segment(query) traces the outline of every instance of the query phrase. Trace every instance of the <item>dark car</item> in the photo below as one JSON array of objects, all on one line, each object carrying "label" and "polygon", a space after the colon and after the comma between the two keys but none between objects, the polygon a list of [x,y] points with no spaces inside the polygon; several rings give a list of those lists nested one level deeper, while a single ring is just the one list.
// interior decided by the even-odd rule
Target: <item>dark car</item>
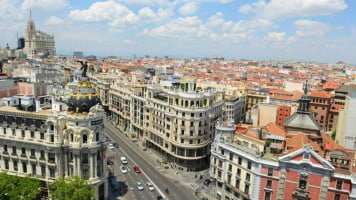
[{"label": "dark car", "polygon": [[163,200],[165,199],[161,196],[157,196],[157,200]]},{"label": "dark car", "polygon": [[113,145],[115,148],[119,148],[119,144],[117,143],[113,143]]},{"label": "dark car", "polygon": [[107,160],[107,165],[114,165],[113,161],[111,160]]},{"label": "dark car", "polygon": [[209,185],[211,182],[211,180],[210,179],[206,179],[204,182],[204,185],[209,186]]}]

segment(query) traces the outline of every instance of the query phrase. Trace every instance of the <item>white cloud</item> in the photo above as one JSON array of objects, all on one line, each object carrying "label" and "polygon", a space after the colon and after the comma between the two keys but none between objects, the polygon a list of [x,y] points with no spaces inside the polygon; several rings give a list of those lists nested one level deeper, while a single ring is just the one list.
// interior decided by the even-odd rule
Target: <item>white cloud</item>
[{"label": "white cloud", "polygon": [[[2,0],[0,3],[0,19],[4,20],[5,19],[10,19],[21,20],[23,17],[22,13],[20,13],[18,7],[16,7],[15,2],[12,0]],[[4,22],[3,20],[2,23]]]},{"label": "white cloud", "polygon": [[251,33],[256,31],[257,30],[265,30],[273,28],[276,28],[276,25],[273,24],[273,22],[267,19],[256,19],[252,20],[241,20],[235,23],[234,27],[232,29],[233,32],[246,32],[246,31]]},{"label": "white cloud", "polygon": [[146,5],[154,5],[165,6],[170,4],[170,2],[166,0],[115,0],[116,2],[120,2],[128,4]]},{"label": "white cloud", "polygon": [[185,16],[190,15],[192,15],[196,13],[199,8],[199,3],[194,1],[191,1],[184,4],[184,5],[180,7],[178,11],[179,11],[179,13]]},{"label": "white cloud", "polygon": [[131,44],[135,44],[134,43],[132,40],[126,39],[122,41],[124,42],[123,43],[131,45]]},{"label": "white cloud", "polygon": [[171,21],[170,22],[160,26],[151,30],[145,29],[143,33],[145,35],[149,35],[155,37],[179,38],[193,38],[206,36],[209,34],[207,29],[206,27],[198,17],[194,16],[191,17],[179,18],[178,18]]},{"label": "white cloud", "polygon": [[284,32],[269,32],[267,37],[268,37],[269,40],[276,41],[282,41],[286,39],[286,33]]},{"label": "white cloud", "polygon": [[155,13],[152,9],[148,7],[143,7],[145,8],[140,9],[137,14],[140,19],[140,21],[147,22],[151,22],[156,23],[164,21],[170,19],[172,15],[173,17],[173,12],[169,9],[167,9],[159,8],[157,12]]},{"label": "white cloud", "polygon": [[344,0],[270,0],[268,3],[263,0],[249,4],[244,5],[239,8],[239,12],[245,14],[253,12],[258,16],[262,18],[274,19],[298,17],[311,16],[326,16],[345,9],[348,7]]},{"label": "white cloud", "polygon": [[21,8],[24,10],[33,10],[50,11],[58,10],[69,7],[69,2],[66,0],[26,0],[22,3]]},{"label": "white cloud", "polygon": [[74,20],[78,21],[91,22],[107,22],[110,27],[111,27],[110,31],[121,32],[127,28],[133,28],[149,22],[153,23],[157,23],[165,20],[169,20],[173,13],[169,8],[164,9],[160,8],[155,12],[149,7],[145,7],[139,10],[137,14],[125,6],[121,4],[111,0],[111,1],[93,3],[88,9],[84,10],[74,10],[69,13],[69,17]]},{"label": "white cloud", "polygon": [[60,18],[55,16],[51,16],[48,20],[46,20],[45,24],[48,25],[53,25],[62,24],[63,22],[64,21]]},{"label": "white cloud", "polygon": [[304,20],[296,20],[295,23],[297,29],[295,35],[300,37],[311,36],[322,36],[327,32],[331,30],[331,29],[330,25],[320,22],[316,21]]},{"label": "white cloud", "polygon": [[231,30],[232,26],[233,26],[233,22],[231,21],[225,21],[223,17],[223,13],[219,12],[217,12],[217,13],[209,18],[206,23],[207,27],[208,27],[215,30],[216,31],[227,31]]}]

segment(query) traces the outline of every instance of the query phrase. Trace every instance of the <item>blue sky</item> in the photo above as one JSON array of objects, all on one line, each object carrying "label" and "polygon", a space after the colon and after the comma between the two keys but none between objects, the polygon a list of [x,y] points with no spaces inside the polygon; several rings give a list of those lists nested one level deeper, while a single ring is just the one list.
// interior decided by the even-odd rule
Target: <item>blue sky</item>
[{"label": "blue sky", "polygon": [[356,0],[350,0],[114,0],[102,1],[80,0],[0,0],[0,47],[5,47],[8,42],[11,47],[16,47],[16,33],[23,37],[30,10],[37,29],[54,35],[56,39],[57,54],[69,55],[74,51],[83,51],[86,56],[92,54],[100,56],[114,55],[122,57],[143,56],[199,57],[222,56],[228,58],[237,58],[312,61],[330,63],[342,61],[356,65]]}]

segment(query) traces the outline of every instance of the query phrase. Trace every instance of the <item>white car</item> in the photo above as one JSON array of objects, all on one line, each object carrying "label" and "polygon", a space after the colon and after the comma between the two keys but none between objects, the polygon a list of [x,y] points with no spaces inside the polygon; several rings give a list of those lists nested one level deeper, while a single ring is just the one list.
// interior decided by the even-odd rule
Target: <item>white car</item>
[{"label": "white car", "polygon": [[112,150],[113,149],[115,148],[113,144],[112,143],[108,145],[108,148]]},{"label": "white car", "polygon": [[138,181],[137,183],[136,181],[136,185],[137,189],[141,191],[142,190],[144,190],[143,184],[142,183]]},{"label": "white car", "polygon": [[123,164],[127,164],[128,163],[126,157],[122,156],[120,159],[122,163]]},{"label": "white car", "polygon": [[150,182],[146,182],[147,187],[150,191],[154,191],[155,189],[154,185]]},{"label": "white car", "polygon": [[127,168],[124,166],[120,166],[120,168],[122,172],[123,173],[127,173]]}]

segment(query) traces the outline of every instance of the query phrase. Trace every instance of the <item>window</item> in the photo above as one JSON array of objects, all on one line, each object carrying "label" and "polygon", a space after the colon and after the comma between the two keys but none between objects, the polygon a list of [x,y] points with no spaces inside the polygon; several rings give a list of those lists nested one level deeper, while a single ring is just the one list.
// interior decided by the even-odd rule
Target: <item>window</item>
[{"label": "window", "polygon": [[32,164],[32,175],[35,176],[36,176],[36,164]]},{"label": "window", "polygon": [[193,144],[193,140],[189,140],[189,144]]},{"label": "window", "polygon": [[250,174],[248,173],[246,173],[246,181],[250,182]]},{"label": "window", "polygon": [[181,143],[184,143],[184,139],[181,139]]},{"label": "window", "polygon": [[7,169],[9,169],[9,161],[8,160],[4,160],[5,162],[5,169],[9,170]]},{"label": "window", "polygon": [[54,140],[54,135],[52,133],[50,136],[50,142],[52,142],[53,144]]},{"label": "window", "polygon": [[44,133],[42,132],[40,132],[40,139],[42,140],[46,139],[44,137]]},{"label": "window", "polygon": [[235,183],[235,187],[238,188],[240,187],[240,180],[238,179],[236,179]]},{"label": "window", "polygon": [[23,173],[27,173],[27,164],[24,162],[22,163]]},{"label": "window", "polygon": [[266,187],[267,188],[271,189],[272,187],[272,180],[267,180]]},{"label": "window", "polygon": [[221,154],[224,155],[224,149],[221,149]]},{"label": "window", "polygon": [[300,180],[299,183],[299,188],[302,189],[306,189],[307,183],[307,181],[305,180]]},{"label": "window", "polygon": [[20,149],[23,151],[21,151],[22,155],[25,155],[26,153],[26,149],[24,148]]},{"label": "window", "polygon": [[230,152],[229,159],[230,160],[232,161],[233,159],[233,154],[231,153]]},{"label": "window", "polygon": [[55,178],[55,170],[52,168],[49,169],[50,173],[50,177],[52,178]]},{"label": "window", "polygon": [[21,132],[21,135],[24,139],[25,135],[25,131],[23,129]]},{"label": "window", "polygon": [[271,200],[271,196],[272,196],[270,191],[266,191],[265,193],[264,200]]},{"label": "window", "polygon": [[232,172],[232,165],[230,163],[228,166],[228,171],[231,172]]},{"label": "window", "polygon": [[221,178],[222,177],[222,173],[219,169],[218,171],[218,177]]},{"label": "window", "polygon": [[18,171],[18,162],[17,161],[13,161],[14,171]]},{"label": "window", "polygon": [[96,141],[99,141],[100,137],[99,136],[99,132],[97,132],[96,135]]},{"label": "window", "polygon": [[43,160],[45,159],[45,154],[44,150],[41,150],[40,153],[40,159]]},{"label": "window", "polygon": [[273,168],[268,168],[268,174],[266,175],[270,176],[273,176]]},{"label": "window", "polygon": [[30,137],[33,138],[34,138],[34,131],[31,131],[30,133]]},{"label": "window", "polygon": [[14,145],[12,148],[12,154],[16,154],[16,147]]},{"label": "window", "polygon": [[241,169],[239,168],[237,168],[237,176],[241,176]]},{"label": "window", "polygon": [[41,176],[44,177],[46,176],[46,167],[45,166],[41,166]]},{"label": "window", "polygon": [[247,194],[249,193],[249,185],[247,183],[245,186],[244,193]]},{"label": "window", "polygon": [[334,200],[340,200],[341,199],[341,195],[339,194],[335,194],[334,196]]},{"label": "window", "polygon": [[337,180],[336,187],[336,189],[341,190],[342,190],[343,181],[341,180]]},{"label": "window", "polygon": [[85,133],[83,136],[83,143],[87,143],[87,135]]},{"label": "window", "polygon": [[303,158],[306,159],[310,159],[310,154],[305,153],[304,155],[303,153]]},{"label": "window", "polygon": [[3,151],[7,153],[8,152],[7,145],[4,145],[3,149],[5,150]]},{"label": "window", "polygon": [[252,163],[250,162],[252,161],[248,161],[247,166],[247,168],[251,170]]},{"label": "window", "polygon": [[239,157],[238,160],[238,164],[241,165],[242,163],[242,157]]}]

